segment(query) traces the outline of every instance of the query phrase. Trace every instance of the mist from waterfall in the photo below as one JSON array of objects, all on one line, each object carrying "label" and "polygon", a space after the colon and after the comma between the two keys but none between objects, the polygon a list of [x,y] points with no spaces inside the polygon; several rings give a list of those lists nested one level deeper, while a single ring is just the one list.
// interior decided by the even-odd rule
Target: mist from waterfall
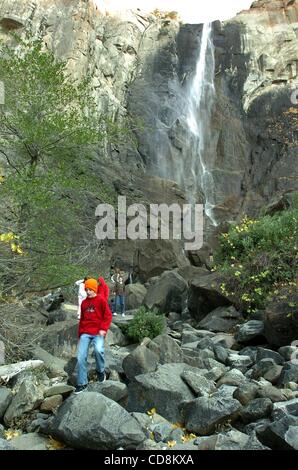
[{"label": "mist from waterfall", "polygon": [[195,203],[199,188],[203,192],[205,199],[205,211],[206,215],[211,221],[212,225],[217,226],[217,223],[213,214],[213,208],[215,204],[214,186],[214,181],[211,169],[213,158],[212,154],[211,115],[215,97],[214,74],[215,65],[214,54],[214,50],[212,38],[212,25],[206,22],[203,26],[199,56],[197,61],[195,74],[187,90],[187,105],[188,111],[186,121],[190,133],[189,138],[188,162],[191,178],[185,186],[186,195],[191,203]]},{"label": "mist from waterfall", "polygon": [[164,104],[159,95],[152,93],[152,102],[155,110],[156,122],[155,132],[151,136],[151,144],[155,151],[150,164],[151,172],[163,178],[175,181],[184,192],[187,202],[193,205],[204,201],[205,214],[208,225],[218,226],[212,210],[215,205],[214,182],[212,171],[216,154],[211,126],[212,109],[215,101],[214,73],[215,69],[214,48],[212,38],[212,23],[205,23],[198,39],[198,52],[195,69],[192,76],[185,76],[182,82],[177,78],[169,81],[167,84],[170,100]]}]

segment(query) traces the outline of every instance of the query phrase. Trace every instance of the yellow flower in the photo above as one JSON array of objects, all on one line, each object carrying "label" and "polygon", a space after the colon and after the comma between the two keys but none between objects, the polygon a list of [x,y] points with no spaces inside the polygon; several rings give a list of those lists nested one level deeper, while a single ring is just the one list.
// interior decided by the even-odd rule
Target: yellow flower
[{"label": "yellow flower", "polygon": [[17,430],[9,429],[5,431],[4,432],[4,436],[6,440],[10,440],[21,435],[22,434],[21,431]]},{"label": "yellow flower", "polygon": [[175,446],[177,442],[174,440],[170,441],[167,442],[168,447],[172,448],[173,447]]},{"label": "yellow flower", "polygon": [[51,437],[53,436],[49,436],[49,444],[47,446],[48,450],[59,450],[65,448],[65,444],[58,441],[53,438]]}]

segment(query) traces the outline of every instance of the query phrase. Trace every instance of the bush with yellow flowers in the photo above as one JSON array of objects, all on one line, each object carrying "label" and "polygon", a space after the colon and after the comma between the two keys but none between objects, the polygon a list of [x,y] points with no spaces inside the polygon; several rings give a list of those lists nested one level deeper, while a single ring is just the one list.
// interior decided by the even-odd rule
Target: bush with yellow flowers
[{"label": "bush with yellow flowers", "polygon": [[287,210],[271,216],[267,215],[256,220],[248,218],[246,215],[239,224],[231,226],[228,232],[220,235],[220,246],[214,257],[216,270],[222,273],[224,278],[221,288],[222,293],[233,298],[238,308],[249,313],[266,306],[266,301],[273,291],[278,291],[280,287],[291,283],[297,278],[298,244],[297,230],[298,226],[298,195],[294,200],[293,207]]}]

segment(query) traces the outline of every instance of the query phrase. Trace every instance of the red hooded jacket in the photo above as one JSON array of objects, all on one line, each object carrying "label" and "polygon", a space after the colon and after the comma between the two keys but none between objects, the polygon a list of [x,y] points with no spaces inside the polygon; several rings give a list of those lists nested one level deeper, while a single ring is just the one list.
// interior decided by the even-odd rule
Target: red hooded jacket
[{"label": "red hooded jacket", "polygon": [[109,295],[109,288],[104,279],[102,278],[104,277],[99,277],[98,280],[98,287],[97,294],[100,295],[105,298],[106,301],[108,301]]},{"label": "red hooded jacket", "polygon": [[107,302],[102,296],[98,295],[96,297],[84,299],[81,305],[81,315],[79,325],[78,335],[79,337],[84,333],[92,335],[98,335],[100,330],[108,331],[112,320],[112,314]]}]

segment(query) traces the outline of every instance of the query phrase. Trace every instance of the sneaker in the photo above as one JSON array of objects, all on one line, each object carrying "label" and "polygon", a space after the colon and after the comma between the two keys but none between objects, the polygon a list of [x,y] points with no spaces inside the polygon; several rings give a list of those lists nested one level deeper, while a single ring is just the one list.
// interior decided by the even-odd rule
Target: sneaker
[{"label": "sneaker", "polygon": [[117,315],[116,311],[114,314],[113,312],[113,316],[117,316]]},{"label": "sneaker", "polygon": [[106,374],[104,370],[103,372],[98,372],[98,381],[101,383],[105,382],[106,378]]},{"label": "sneaker", "polygon": [[82,392],[87,388],[87,384],[83,385],[78,385],[76,388],[74,393],[77,394],[81,393]]},{"label": "sneaker", "polygon": [[125,313],[122,313],[122,317],[125,317]]}]

